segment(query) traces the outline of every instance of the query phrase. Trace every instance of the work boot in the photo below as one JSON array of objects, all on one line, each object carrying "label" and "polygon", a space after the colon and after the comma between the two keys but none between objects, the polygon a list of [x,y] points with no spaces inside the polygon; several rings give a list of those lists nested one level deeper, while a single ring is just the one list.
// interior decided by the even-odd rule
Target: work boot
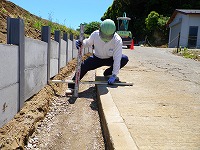
[{"label": "work boot", "polygon": [[65,92],[66,95],[73,95],[74,91],[74,89],[68,88]]},{"label": "work boot", "polygon": [[74,91],[74,86],[76,85],[69,83],[68,84],[68,89],[65,91],[66,95],[73,95]]}]

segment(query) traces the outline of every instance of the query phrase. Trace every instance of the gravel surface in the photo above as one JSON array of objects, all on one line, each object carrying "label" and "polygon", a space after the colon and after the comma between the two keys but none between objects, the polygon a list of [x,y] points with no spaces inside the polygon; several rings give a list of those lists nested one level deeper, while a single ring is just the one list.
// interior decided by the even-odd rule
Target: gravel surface
[{"label": "gravel surface", "polygon": [[[53,101],[50,107],[49,111],[44,119],[38,123],[36,131],[32,135],[28,140],[28,142],[25,148],[26,150],[35,149],[41,149],[45,150],[49,149],[70,150],[82,149],[95,150],[101,150],[105,149],[104,142],[101,129],[100,120],[98,113],[96,93],[95,85],[80,84],[79,96],[76,100],[70,97],[66,97],[64,92],[68,87],[63,88],[63,93],[59,96],[54,96]],[[84,76],[84,80],[94,79],[95,75],[93,70]]]}]

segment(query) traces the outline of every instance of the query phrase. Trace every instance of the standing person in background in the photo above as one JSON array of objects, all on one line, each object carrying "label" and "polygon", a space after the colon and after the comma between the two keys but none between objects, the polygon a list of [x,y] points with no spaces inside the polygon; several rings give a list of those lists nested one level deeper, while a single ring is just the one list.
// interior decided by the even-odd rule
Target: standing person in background
[{"label": "standing person in background", "polygon": [[[100,28],[100,29],[93,32],[88,39],[83,40],[83,42],[80,42],[80,40],[76,40],[76,47],[78,50],[82,44],[84,48],[87,47],[94,45],[94,54],[88,58],[83,62],[82,62],[81,66],[80,81],[86,73],[90,70],[93,70],[100,67],[105,66],[110,66],[104,72],[104,76],[109,77],[108,82],[108,84],[113,84],[116,80],[120,80],[117,76],[119,72],[120,68],[124,67],[127,63],[129,61],[127,56],[123,54],[122,53],[122,40],[120,36],[115,32],[116,30],[115,22],[110,19],[106,19],[101,23]],[[72,93],[74,88],[74,84],[68,84],[68,93]],[[71,79],[75,81],[75,76]]]}]

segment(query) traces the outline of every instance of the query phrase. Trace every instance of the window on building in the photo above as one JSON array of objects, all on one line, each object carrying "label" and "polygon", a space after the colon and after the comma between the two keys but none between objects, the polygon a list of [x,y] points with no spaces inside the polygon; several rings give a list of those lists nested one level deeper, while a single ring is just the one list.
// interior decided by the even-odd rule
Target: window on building
[{"label": "window on building", "polygon": [[196,48],[197,40],[198,26],[190,26],[189,29],[188,44],[188,48]]}]

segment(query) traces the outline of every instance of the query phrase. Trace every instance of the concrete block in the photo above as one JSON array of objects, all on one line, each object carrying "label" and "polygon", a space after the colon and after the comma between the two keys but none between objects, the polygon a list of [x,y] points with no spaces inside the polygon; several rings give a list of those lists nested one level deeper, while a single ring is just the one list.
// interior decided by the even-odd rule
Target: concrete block
[{"label": "concrete block", "polygon": [[[102,121],[102,125],[105,138],[105,139],[107,143],[108,149],[112,149],[119,150],[123,149],[128,150],[138,150],[138,148],[129,131],[116,105],[113,100],[111,95],[108,89],[105,85],[96,85],[97,89],[97,95],[99,102],[98,101],[99,109],[99,113]],[[103,74],[103,72],[100,67],[99,69],[96,70],[96,80],[98,80],[98,82],[100,78]]]},{"label": "concrete block", "polygon": [[117,150],[123,150],[121,149],[128,150],[138,150],[138,148],[134,141],[133,140],[130,134],[126,125],[124,124],[126,123],[109,123],[108,125],[108,129],[111,136],[111,139],[110,139],[113,144],[114,149]]}]

